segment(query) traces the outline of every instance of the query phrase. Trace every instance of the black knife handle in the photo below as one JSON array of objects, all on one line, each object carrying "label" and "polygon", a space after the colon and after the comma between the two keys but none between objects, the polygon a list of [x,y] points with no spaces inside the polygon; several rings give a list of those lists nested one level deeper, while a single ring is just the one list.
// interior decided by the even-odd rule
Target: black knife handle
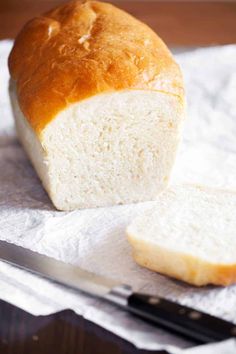
[{"label": "black knife handle", "polygon": [[155,296],[134,293],[128,297],[128,305],[129,311],[143,318],[151,321],[166,328],[182,334],[201,343],[207,343],[217,341],[221,341],[236,336],[236,326],[234,324],[199,311],[186,307],[165,299]]}]

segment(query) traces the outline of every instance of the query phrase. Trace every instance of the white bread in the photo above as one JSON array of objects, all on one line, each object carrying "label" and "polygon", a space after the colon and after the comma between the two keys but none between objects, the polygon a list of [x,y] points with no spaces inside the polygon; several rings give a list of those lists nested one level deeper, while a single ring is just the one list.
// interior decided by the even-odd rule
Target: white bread
[{"label": "white bread", "polygon": [[136,218],[127,229],[128,239],[133,249],[133,257],[138,264],[158,272],[189,283],[198,286],[209,284],[228,285],[236,282],[236,192],[220,190],[200,186],[180,185],[171,188],[162,193],[151,209],[144,214]]},{"label": "white bread", "polygon": [[181,72],[167,48],[157,35],[148,27],[123,11],[109,4],[92,1],[72,1],[30,21],[23,29],[17,38],[9,58],[9,67],[11,75],[10,94],[19,138],[23,145],[43,184],[56,208],[62,210],[103,206],[155,199],[158,193],[167,186],[179,141],[184,113],[184,93]]}]

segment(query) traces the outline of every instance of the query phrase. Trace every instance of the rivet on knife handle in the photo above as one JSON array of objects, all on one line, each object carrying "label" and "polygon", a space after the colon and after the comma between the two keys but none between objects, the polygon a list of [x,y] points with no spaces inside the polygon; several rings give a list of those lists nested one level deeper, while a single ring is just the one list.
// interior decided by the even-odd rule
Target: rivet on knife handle
[{"label": "rivet on knife handle", "polygon": [[236,326],[231,323],[207,314],[170,301],[159,297],[155,297],[136,293],[134,293],[128,297],[128,304],[129,310],[133,313],[158,324],[201,342],[205,343],[224,340],[234,336],[236,336]]}]

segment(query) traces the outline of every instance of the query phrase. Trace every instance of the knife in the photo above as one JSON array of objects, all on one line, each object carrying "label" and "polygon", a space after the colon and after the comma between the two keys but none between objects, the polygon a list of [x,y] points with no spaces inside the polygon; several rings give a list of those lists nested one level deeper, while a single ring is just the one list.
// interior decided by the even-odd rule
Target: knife
[{"label": "knife", "polygon": [[64,286],[70,288],[84,292],[93,296],[99,297],[121,307],[129,312],[162,327],[178,333],[202,343],[206,343],[224,340],[232,337],[236,337],[236,325],[221,319],[176,303],[158,296],[154,296],[145,294],[135,293],[129,285],[122,284],[117,281],[106,278],[87,271],[80,268],[24,248],[4,241],[0,241],[0,260],[51,280]]}]

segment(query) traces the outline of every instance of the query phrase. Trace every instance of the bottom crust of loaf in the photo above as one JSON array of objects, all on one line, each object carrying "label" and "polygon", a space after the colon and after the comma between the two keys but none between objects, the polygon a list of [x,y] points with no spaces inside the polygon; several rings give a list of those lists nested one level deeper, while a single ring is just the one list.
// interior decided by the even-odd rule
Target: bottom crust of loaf
[{"label": "bottom crust of loaf", "polygon": [[236,264],[216,264],[207,262],[191,256],[190,255],[182,254],[158,247],[155,245],[150,245],[140,240],[137,240],[134,235],[128,234],[129,241],[133,248],[132,252],[135,262],[141,266],[164,275],[183,281],[196,286],[204,286],[210,284],[224,286],[232,284],[236,282]]}]

